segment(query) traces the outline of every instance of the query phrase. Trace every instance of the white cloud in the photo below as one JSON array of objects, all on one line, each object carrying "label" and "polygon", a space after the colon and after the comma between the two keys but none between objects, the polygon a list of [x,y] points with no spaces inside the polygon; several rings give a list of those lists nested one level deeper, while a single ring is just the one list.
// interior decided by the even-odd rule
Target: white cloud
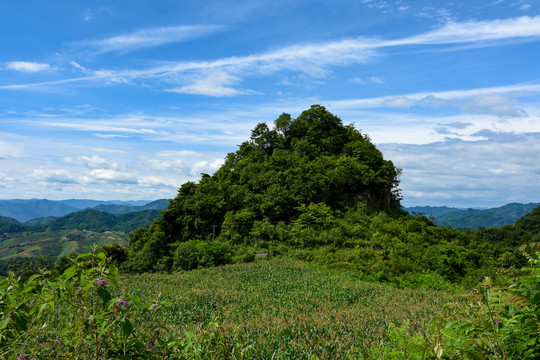
[{"label": "white cloud", "polygon": [[104,134],[96,133],[92,135],[100,138],[110,139],[117,138],[125,138],[129,137],[127,135],[113,134]]},{"label": "white cloud", "polygon": [[108,162],[107,160],[96,155],[91,157],[85,156],[80,156],[75,159],[70,157],[65,157],[63,162],[70,164],[75,164],[79,165],[84,166],[91,169],[118,169],[118,164]]},{"label": "white cloud", "polygon": [[132,174],[115,170],[109,169],[95,169],[90,172],[88,176],[84,176],[80,178],[81,182],[86,183],[105,182],[125,184],[137,184],[137,178]]},{"label": "white cloud", "polygon": [[413,106],[427,106],[431,107],[446,106],[460,107],[467,108],[465,102],[469,102],[469,108],[476,111],[482,109],[488,110],[487,113],[506,115],[512,113],[523,116],[523,113],[516,106],[520,103],[510,98],[526,96],[532,93],[540,93],[540,84],[517,84],[513,85],[487,88],[480,88],[464,90],[456,90],[425,93],[417,93],[359,99],[351,99],[331,101],[328,102],[334,107],[341,108],[366,108],[389,107],[409,108]]},{"label": "white cloud", "polygon": [[[478,43],[489,41],[505,40],[532,37],[540,37],[540,16],[532,17],[522,17],[488,21],[449,22],[435,30],[414,36],[393,40],[383,40],[372,38],[357,38],[323,43],[299,44],[272,51],[249,55],[241,57],[236,56],[209,61],[173,62],[169,64],[140,70],[130,70],[120,71],[105,69],[94,71],[86,70],[87,76],[78,78],[65,79],[31,84],[0,86],[4,89],[23,89],[42,86],[64,85],[73,82],[96,82],[100,83],[125,82],[137,79],[156,79],[165,83],[180,84],[180,87],[167,87],[167,91],[212,96],[231,96],[254,93],[253,91],[233,88],[246,77],[271,75],[284,70],[300,72],[312,78],[321,78],[330,75],[332,67],[364,63],[380,55],[378,53],[386,48],[414,45],[434,45]],[[93,42],[93,46],[102,51],[117,51],[157,45],[181,40],[185,36],[216,30],[216,27],[170,27],[143,30],[130,34]],[[383,79],[372,77],[369,81],[376,82]],[[77,65],[71,64],[81,70]]]},{"label": "white cloud", "polygon": [[49,64],[21,61],[13,61],[6,64],[6,68],[11,70],[23,72],[27,72],[31,73],[36,72],[48,71],[55,70]]},{"label": "white cloud", "polygon": [[540,150],[539,133],[526,135],[502,134],[500,138],[494,140],[470,142],[464,141],[451,141],[422,145],[382,144],[378,145],[385,157],[391,159],[396,166],[403,169],[400,186],[403,190],[404,205],[440,205],[440,199],[452,199],[448,206],[500,206],[513,201],[526,203],[532,201],[530,195],[540,191],[540,165],[537,160],[537,154]]},{"label": "white cloud", "polygon": [[176,42],[185,41],[212,33],[222,29],[222,26],[212,25],[200,25],[198,26],[176,26],[152,28],[145,29],[104,39],[80,43],[79,45],[86,45],[94,49],[98,53],[103,53],[117,51],[130,51],[138,49],[157,46]]},{"label": "white cloud", "polygon": [[485,114],[491,114],[502,117],[524,117],[528,115],[525,110],[519,107],[520,103],[516,100],[510,99],[505,96],[497,94],[490,95],[481,95],[465,100],[462,106],[463,110],[467,113],[476,114],[476,113]]},{"label": "white cloud", "polygon": [[153,159],[148,159],[144,161],[144,165],[150,169],[157,171],[163,171],[167,172],[172,171],[181,171],[185,170],[185,166],[182,160],[180,159],[175,160],[171,161],[161,161]]},{"label": "white cloud", "polygon": [[62,169],[37,169],[33,171],[33,176],[39,180],[48,183],[72,184],[77,183],[73,178],[66,170]]},{"label": "white cloud", "polygon": [[191,84],[178,88],[166,90],[170,92],[212,96],[216,97],[231,96],[242,94],[248,94],[248,91],[237,90],[228,86],[241,81],[238,77],[230,75],[222,71],[216,71],[201,78],[195,79]]},{"label": "white cloud", "polygon": [[367,84],[371,83],[378,84],[382,84],[384,83],[384,79],[380,77],[375,76],[371,76],[366,78],[361,78],[357,77],[350,79],[350,81],[362,84]]},{"label": "white cloud", "polygon": [[83,12],[83,21],[85,21],[86,22],[91,20],[92,18],[93,20],[93,14],[91,10],[87,9]]},{"label": "white cloud", "polygon": [[45,127],[69,129],[78,131],[99,132],[116,132],[131,134],[154,134],[158,133],[153,129],[141,128],[132,128],[116,126],[112,126],[105,123],[99,124],[93,123],[83,122],[83,119],[75,119],[80,122],[74,122],[73,119],[66,119],[65,118],[66,122],[41,122],[40,125]]},{"label": "white cloud", "polygon": [[540,37],[540,16],[533,17],[523,16],[523,17],[504,19],[500,20],[480,21],[458,22],[448,22],[443,26],[433,31],[403,39],[394,41],[389,41],[387,46],[422,44],[447,44],[477,42],[491,40],[498,40],[523,37]]},{"label": "white cloud", "polygon": [[224,159],[214,159],[216,160],[210,162],[208,161],[200,161],[193,164],[191,169],[190,172],[191,175],[197,175],[201,173],[212,173],[218,170],[224,163]]},{"label": "white cloud", "polygon": [[182,150],[178,151],[174,150],[169,150],[165,151],[162,151],[158,152],[154,155],[164,157],[188,157],[201,156],[201,154],[197,152],[188,150]]}]

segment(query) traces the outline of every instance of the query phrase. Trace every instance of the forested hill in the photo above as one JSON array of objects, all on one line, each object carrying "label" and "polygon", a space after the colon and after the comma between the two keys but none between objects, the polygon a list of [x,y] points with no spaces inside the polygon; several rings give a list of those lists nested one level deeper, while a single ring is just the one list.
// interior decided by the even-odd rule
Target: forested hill
[{"label": "forested hill", "polygon": [[371,142],[368,136],[357,131],[353,125],[344,125],[341,119],[331,114],[322,106],[315,105],[295,119],[285,113],[275,120],[273,130],[264,123],[259,124],[252,130],[250,140],[243,142],[236,152],[228,154],[222,167],[212,176],[204,174],[199,183],[188,182],[182,185],[176,198],[171,201],[162,218],[153,223],[150,228],[137,231],[130,241],[130,265],[135,271],[170,270],[173,265],[173,249],[179,244],[192,240],[205,240],[218,237],[223,241],[246,243],[261,241],[266,237],[256,232],[277,224],[310,223],[323,227],[329,225],[334,211],[345,212],[360,205],[393,213],[401,213],[398,179],[399,171]]},{"label": "forested hill", "polygon": [[6,217],[0,217],[0,234],[33,231],[40,231],[58,229],[76,229],[100,232],[107,231],[120,231],[129,232],[141,227],[149,225],[152,221],[161,216],[160,210],[152,209],[126,213],[124,214],[111,214],[91,209],[74,212],[58,218],[50,217],[33,220],[23,224],[14,219]]}]

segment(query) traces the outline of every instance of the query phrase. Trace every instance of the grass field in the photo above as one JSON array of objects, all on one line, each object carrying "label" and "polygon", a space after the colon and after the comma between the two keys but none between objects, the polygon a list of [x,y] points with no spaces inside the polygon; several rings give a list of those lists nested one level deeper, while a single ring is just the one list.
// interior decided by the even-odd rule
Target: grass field
[{"label": "grass field", "polygon": [[219,330],[231,344],[240,343],[251,349],[252,356],[263,359],[279,358],[283,359],[306,358],[335,359],[341,357],[361,358],[369,355],[373,346],[384,341],[391,323],[399,326],[406,321],[410,322],[409,331],[416,334],[437,313],[443,311],[446,304],[454,299],[446,292],[399,289],[357,280],[353,275],[326,270],[299,261],[281,258],[168,275],[150,274],[122,276],[121,281],[125,294],[137,295],[144,301],[151,301],[161,294],[161,299],[171,302],[170,309],[160,312],[161,319],[171,331],[201,333],[207,332],[209,323],[219,324]]}]

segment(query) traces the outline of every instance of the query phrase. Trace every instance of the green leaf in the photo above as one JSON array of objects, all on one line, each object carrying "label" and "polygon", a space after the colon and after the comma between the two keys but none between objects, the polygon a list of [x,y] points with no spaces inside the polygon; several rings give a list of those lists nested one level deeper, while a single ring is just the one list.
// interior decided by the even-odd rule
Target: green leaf
[{"label": "green leaf", "polygon": [[124,319],[123,323],[122,321],[122,326],[123,336],[127,338],[128,337],[132,334],[133,330],[133,326],[129,320],[128,319]]},{"label": "green leaf", "polygon": [[109,291],[104,288],[105,287],[99,287],[97,291],[98,296],[100,297],[103,303],[103,305],[107,304],[111,299],[112,297]]},{"label": "green leaf", "polygon": [[72,266],[70,267],[64,271],[63,275],[62,275],[64,279],[71,279],[75,274],[78,270],[78,267],[76,266]]}]

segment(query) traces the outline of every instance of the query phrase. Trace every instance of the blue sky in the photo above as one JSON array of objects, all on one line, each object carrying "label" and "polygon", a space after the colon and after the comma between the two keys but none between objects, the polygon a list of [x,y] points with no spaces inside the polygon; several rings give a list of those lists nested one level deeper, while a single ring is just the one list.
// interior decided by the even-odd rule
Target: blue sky
[{"label": "blue sky", "polygon": [[0,199],[21,198],[131,200],[174,197],[180,184],[217,170],[228,152],[234,152],[258,122],[272,123],[283,111],[295,117],[312,104],[321,104],[347,123],[354,123],[402,170],[401,185],[404,206],[439,205],[462,207],[491,207],[513,202],[540,202],[540,2],[531,0],[445,1],[363,0],[289,1],[36,1],[2,1],[0,9]]}]

